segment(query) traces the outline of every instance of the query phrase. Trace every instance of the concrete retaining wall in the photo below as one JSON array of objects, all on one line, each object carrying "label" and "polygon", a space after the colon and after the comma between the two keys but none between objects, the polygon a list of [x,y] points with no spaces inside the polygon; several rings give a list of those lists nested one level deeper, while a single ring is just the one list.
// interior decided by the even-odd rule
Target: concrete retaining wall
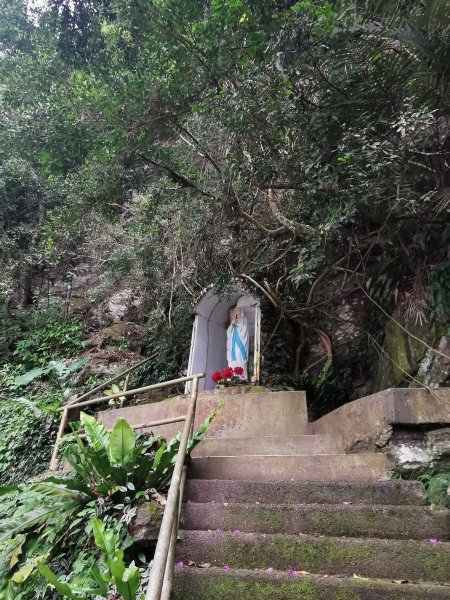
[{"label": "concrete retaining wall", "polygon": [[[209,428],[208,437],[228,438],[232,437],[285,436],[302,435],[306,433],[307,423],[306,397],[304,392],[281,392],[237,393],[232,388],[223,390],[212,390],[199,393],[197,404],[195,427],[200,425],[223,400],[223,406]],[[112,428],[119,418],[123,417],[132,425],[169,418],[186,414],[190,396],[177,396],[160,402],[103,411],[99,413],[98,418],[108,429]],[[182,429],[182,422],[153,428],[153,431],[169,439],[178,431]]]}]

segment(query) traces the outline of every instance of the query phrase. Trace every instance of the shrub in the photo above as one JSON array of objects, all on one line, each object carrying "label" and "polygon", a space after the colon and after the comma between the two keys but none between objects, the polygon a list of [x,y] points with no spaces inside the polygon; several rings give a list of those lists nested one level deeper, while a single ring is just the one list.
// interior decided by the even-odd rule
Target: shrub
[{"label": "shrub", "polygon": [[[74,470],[68,478],[49,477],[41,482],[33,482],[19,486],[0,488],[0,599],[18,597],[24,583],[33,591],[38,564],[48,562],[57,556],[57,564],[71,563],[80,550],[92,546],[91,533],[94,525],[98,532],[102,526],[91,519],[100,515],[104,523],[110,523],[117,533],[107,534],[118,540],[126,534],[122,524],[128,524],[136,512],[135,503],[142,497],[148,498],[151,490],[161,490],[170,482],[180,442],[180,434],[167,443],[157,436],[137,436],[125,420],[119,419],[111,434],[93,417],[81,412],[81,419],[86,437],[86,442],[76,433],[63,451]],[[214,412],[193,435],[189,442],[187,453],[203,438]],[[109,560],[119,559],[117,577],[122,578],[123,556],[114,554]],[[59,584],[50,570],[40,569],[55,587]],[[67,547],[72,537],[72,560],[67,560]]]}]

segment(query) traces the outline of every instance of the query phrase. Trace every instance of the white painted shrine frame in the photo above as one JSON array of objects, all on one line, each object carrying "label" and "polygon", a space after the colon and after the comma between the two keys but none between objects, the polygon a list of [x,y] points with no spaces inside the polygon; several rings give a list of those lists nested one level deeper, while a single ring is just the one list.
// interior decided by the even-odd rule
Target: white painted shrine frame
[{"label": "white painted shrine frame", "polygon": [[[219,295],[212,286],[205,290],[194,307],[195,316],[193,326],[187,376],[197,372],[204,372],[207,376],[200,382],[200,390],[213,389],[215,385],[211,380],[211,375],[214,371],[221,370],[227,366],[226,351],[226,329],[229,323],[230,310],[235,306],[241,307],[247,319],[249,327],[249,378],[252,383],[258,384],[260,379],[261,349],[260,339],[261,335],[261,315],[259,299],[236,283],[231,286],[224,295]],[[190,382],[186,386],[186,393],[190,388]]]}]

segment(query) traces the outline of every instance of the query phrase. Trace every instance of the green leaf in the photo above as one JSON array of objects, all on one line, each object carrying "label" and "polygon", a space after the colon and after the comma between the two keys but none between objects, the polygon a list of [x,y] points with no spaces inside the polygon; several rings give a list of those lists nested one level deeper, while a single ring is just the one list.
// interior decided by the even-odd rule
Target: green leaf
[{"label": "green leaf", "polygon": [[19,486],[15,485],[11,485],[13,486],[8,486],[0,487],[0,496],[2,496],[18,490],[20,489]]},{"label": "green leaf", "polygon": [[127,569],[125,566],[120,551],[111,564],[111,573],[113,576],[115,585],[119,593],[123,596],[124,600],[135,600],[137,591],[139,584],[139,569],[132,563]]},{"label": "green leaf", "polygon": [[68,366],[68,373],[72,373],[78,370],[84,366],[89,363],[90,359],[88,358],[82,358],[75,361]]},{"label": "green leaf", "polygon": [[104,524],[97,518],[93,517],[91,520],[94,537],[96,545],[103,553],[108,564],[114,559],[118,542],[117,536],[110,530],[105,530]]},{"label": "green leaf", "polygon": [[92,448],[96,452],[102,449],[106,449],[109,439],[109,435],[104,426],[93,417],[81,411],[80,420],[84,428],[89,444]]},{"label": "green leaf", "polygon": [[101,595],[107,596],[108,594],[108,586],[104,578],[101,573],[99,568],[97,564],[92,565],[92,566],[90,570],[90,574],[92,578],[98,585],[101,591]]},{"label": "green leaf", "polygon": [[62,595],[69,598],[76,598],[68,584],[59,581],[55,574],[45,565],[42,562],[38,564],[38,569],[41,574],[45,577],[51,586],[52,586]]},{"label": "green leaf", "polygon": [[29,371],[22,375],[15,378],[14,384],[18,386],[23,386],[28,384],[35,379],[40,377],[45,374],[48,374],[50,370],[47,366],[43,368],[36,368]]},{"label": "green leaf", "polygon": [[[40,507],[30,511],[24,515],[8,519],[4,519],[0,525],[0,544],[4,540],[17,534],[32,528],[38,525],[43,525],[53,514],[61,512],[61,505],[55,504],[50,507],[46,506]],[[78,505],[78,503],[73,503],[72,508],[75,509]]]},{"label": "green leaf", "polygon": [[108,457],[112,464],[116,464],[125,465],[132,454],[134,450],[136,440],[134,432],[128,423],[122,418],[120,418],[115,425],[110,435],[109,442],[107,447]]}]

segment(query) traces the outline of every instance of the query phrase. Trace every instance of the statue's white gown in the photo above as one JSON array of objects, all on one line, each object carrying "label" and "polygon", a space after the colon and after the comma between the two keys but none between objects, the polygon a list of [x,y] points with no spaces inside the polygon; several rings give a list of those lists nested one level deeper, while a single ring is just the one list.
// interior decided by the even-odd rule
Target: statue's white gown
[{"label": "statue's white gown", "polygon": [[244,370],[243,378],[248,381],[248,372],[247,368],[249,349],[249,338],[247,320],[241,311],[241,316],[237,325],[230,324],[227,330],[227,360],[229,368],[240,367]]}]

